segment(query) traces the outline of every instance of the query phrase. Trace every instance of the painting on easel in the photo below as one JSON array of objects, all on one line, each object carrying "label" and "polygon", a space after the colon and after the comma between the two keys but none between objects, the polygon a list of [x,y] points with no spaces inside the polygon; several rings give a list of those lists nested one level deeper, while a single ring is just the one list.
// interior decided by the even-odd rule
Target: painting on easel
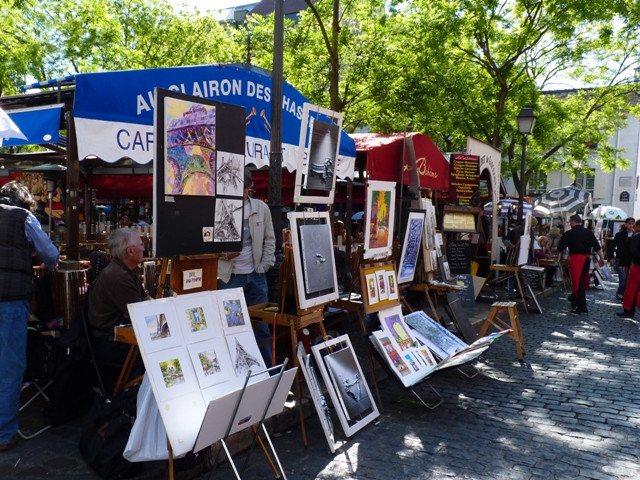
[{"label": "painting on easel", "polygon": [[292,249],[295,271],[296,289],[299,307],[305,309],[337,299],[339,294],[333,248],[333,244],[328,212],[289,212],[288,216],[291,226]]},{"label": "painting on easel", "polygon": [[391,254],[393,235],[395,207],[395,182],[389,182],[373,181],[369,180],[367,190],[367,199],[364,232],[365,236],[364,241],[365,248],[363,258],[385,257]]}]

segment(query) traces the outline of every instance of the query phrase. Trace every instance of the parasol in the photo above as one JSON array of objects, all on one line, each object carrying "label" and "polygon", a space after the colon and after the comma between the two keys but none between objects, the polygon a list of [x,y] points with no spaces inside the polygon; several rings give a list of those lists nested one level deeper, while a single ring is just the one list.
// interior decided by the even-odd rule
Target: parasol
[{"label": "parasol", "polygon": [[620,208],[612,206],[603,206],[601,205],[592,211],[589,216],[591,218],[598,218],[606,220],[625,220],[628,216],[626,212]]},{"label": "parasol", "polygon": [[551,215],[559,213],[574,212],[590,204],[590,193],[575,186],[567,186],[553,189],[538,197],[533,201],[534,212],[545,215]]},{"label": "parasol", "polygon": [[[511,215],[517,216],[518,204],[518,199],[510,199],[506,198],[499,201],[498,210],[499,215]],[[533,208],[530,203],[524,202],[523,205],[523,213],[526,217],[527,214],[533,214]],[[484,205],[483,210],[485,215],[492,215],[493,204],[494,203],[490,202]]]}]

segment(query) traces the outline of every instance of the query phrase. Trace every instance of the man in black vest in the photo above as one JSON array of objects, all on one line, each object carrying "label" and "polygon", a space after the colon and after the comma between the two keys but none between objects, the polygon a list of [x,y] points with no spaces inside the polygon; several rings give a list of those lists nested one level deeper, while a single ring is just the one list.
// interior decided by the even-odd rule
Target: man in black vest
[{"label": "man in black vest", "polygon": [[579,214],[575,214],[570,217],[570,223],[571,229],[563,234],[558,245],[558,251],[562,252],[569,247],[569,271],[572,283],[572,293],[570,297],[572,309],[572,313],[577,314],[587,313],[586,295],[586,291],[589,287],[589,275],[590,263],[592,251],[598,254],[600,267],[605,264],[603,252],[601,247],[594,234],[583,226],[582,219]]},{"label": "man in black vest", "polygon": [[57,267],[58,251],[31,212],[35,210],[37,204],[26,187],[18,182],[12,181],[0,188],[0,451],[7,450],[16,444],[18,437],[18,416],[22,383],[26,368],[27,322],[29,318],[33,276],[33,256],[34,250],[47,268]]}]

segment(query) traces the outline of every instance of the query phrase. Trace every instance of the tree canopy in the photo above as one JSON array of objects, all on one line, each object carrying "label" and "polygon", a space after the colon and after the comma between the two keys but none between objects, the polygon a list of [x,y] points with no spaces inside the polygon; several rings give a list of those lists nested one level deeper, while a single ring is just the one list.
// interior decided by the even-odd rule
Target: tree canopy
[{"label": "tree canopy", "polygon": [[[637,114],[634,71],[640,50],[640,7],[626,0],[594,3],[583,0],[320,0],[305,0],[309,7],[285,24],[284,77],[313,102],[343,113],[347,130],[366,129],[382,133],[411,129],[429,134],[443,151],[463,151],[469,134],[503,151],[503,174],[519,182],[521,136],[517,129],[517,114],[527,103],[532,105],[538,118],[533,135],[529,137],[526,174],[563,168],[574,177],[589,169],[589,161],[595,161],[605,170],[628,167],[629,162],[606,141],[624,123],[628,114]],[[80,72],[246,61],[270,70],[273,57],[273,17],[249,16],[242,25],[218,23],[211,13],[200,14],[172,9],[165,0],[0,0],[2,33],[0,43],[0,94],[11,94],[29,78],[44,79]]]}]

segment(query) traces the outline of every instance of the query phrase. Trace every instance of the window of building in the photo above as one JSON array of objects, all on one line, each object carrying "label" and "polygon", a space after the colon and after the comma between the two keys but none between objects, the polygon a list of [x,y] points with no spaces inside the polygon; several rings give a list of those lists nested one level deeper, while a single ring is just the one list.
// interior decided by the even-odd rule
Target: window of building
[{"label": "window of building", "polygon": [[595,175],[595,169],[591,169],[590,173],[579,173],[576,179],[576,184],[580,186],[584,190],[590,192],[593,198],[594,193]]},{"label": "window of building", "polygon": [[542,171],[533,172],[529,178],[527,189],[527,195],[534,196],[538,196],[544,194],[547,190],[547,173]]}]

